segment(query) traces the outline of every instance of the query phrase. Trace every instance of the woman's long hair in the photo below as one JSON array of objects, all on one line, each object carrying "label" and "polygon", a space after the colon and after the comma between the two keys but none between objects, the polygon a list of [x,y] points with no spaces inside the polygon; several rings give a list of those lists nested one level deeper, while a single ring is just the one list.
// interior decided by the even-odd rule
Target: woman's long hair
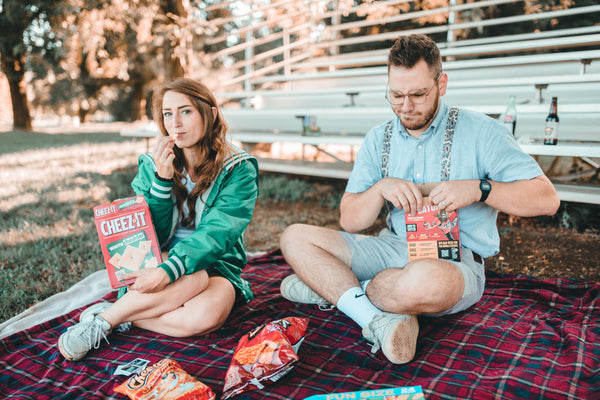
[{"label": "woman's long hair", "polygon": [[[179,215],[183,215],[183,205],[186,201],[189,212],[187,217],[181,222],[184,227],[193,227],[196,216],[195,204],[198,198],[206,191],[221,172],[225,159],[233,153],[233,149],[226,139],[227,126],[221,114],[214,96],[210,90],[200,82],[186,78],[181,78],[166,84],[153,98],[153,117],[164,137],[168,135],[163,118],[163,98],[165,93],[169,91],[177,92],[187,96],[201,115],[204,123],[204,132],[197,146],[200,161],[199,165],[192,166],[198,179],[193,191],[189,194],[183,182],[185,174],[186,163],[182,150],[174,146],[175,159],[173,163],[175,172],[174,177],[174,192]],[[213,115],[212,106],[217,109],[216,117]]]}]

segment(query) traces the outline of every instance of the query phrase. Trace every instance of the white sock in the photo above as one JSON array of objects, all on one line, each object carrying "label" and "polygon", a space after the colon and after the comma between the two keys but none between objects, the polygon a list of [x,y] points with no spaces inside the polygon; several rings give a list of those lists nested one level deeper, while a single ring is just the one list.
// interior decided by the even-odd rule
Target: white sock
[{"label": "white sock", "polygon": [[95,318],[100,324],[100,325],[105,333],[111,330],[112,330],[112,326],[103,318],[98,315],[96,315]]},{"label": "white sock", "polygon": [[366,293],[366,290],[367,286],[371,280],[372,279],[367,279],[369,280],[362,281],[360,282],[363,292]]},{"label": "white sock", "polygon": [[129,331],[132,327],[132,322],[127,322],[119,324],[113,328],[105,319],[98,315],[97,314],[95,318],[99,319],[104,330],[108,331],[109,330],[113,330],[117,332],[121,332],[121,333]]},{"label": "white sock", "polygon": [[360,287],[352,287],[342,294],[337,303],[336,307],[345,314],[352,319],[362,328],[368,325],[369,323],[376,314],[382,313],[383,312],[373,305]]}]

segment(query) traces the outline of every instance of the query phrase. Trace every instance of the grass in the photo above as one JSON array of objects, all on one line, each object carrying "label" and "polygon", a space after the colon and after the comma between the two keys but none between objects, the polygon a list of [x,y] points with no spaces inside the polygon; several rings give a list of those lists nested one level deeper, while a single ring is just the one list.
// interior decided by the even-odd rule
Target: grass
[{"label": "grass", "polygon": [[145,150],[144,142],[124,139],[114,132],[101,132],[66,134],[53,134],[14,131],[0,133],[1,148],[0,153],[0,238],[0,291],[3,295],[0,300],[0,321],[5,321],[36,303],[71,286],[91,273],[104,268],[92,212],[93,206],[134,194],[128,185],[135,173],[137,154]]},{"label": "grass", "polygon": [[[145,151],[145,143],[140,140],[126,140],[114,132],[61,133],[57,134],[12,131],[0,133],[0,182],[0,289],[0,322],[7,320],[38,302],[54,294],[65,290],[91,273],[105,268],[99,244],[92,211],[94,206],[133,195],[130,183],[137,171],[137,155]],[[267,174],[261,175],[260,198],[282,201],[298,201],[318,199],[319,204],[332,208],[338,207],[343,186],[333,193],[323,189],[318,182]]]}]

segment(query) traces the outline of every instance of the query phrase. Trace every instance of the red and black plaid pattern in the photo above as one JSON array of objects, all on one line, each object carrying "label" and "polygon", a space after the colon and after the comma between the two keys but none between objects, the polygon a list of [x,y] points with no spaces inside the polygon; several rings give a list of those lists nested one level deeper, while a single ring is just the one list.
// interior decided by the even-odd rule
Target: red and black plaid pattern
[{"label": "red and black plaid pattern", "polygon": [[460,314],[441,318],[420,318],[420,334],[416,356],[413,362],[400,366],[388,363],[381,353],[373,355],[357,326],[337,310],[321,311],[315,306],[290,303],[279,295],[279,282],[292,271],[277,252],[263,257],[251,259],[244,273],[253,286],[256,297],[252,303],[235,309],[223,328],[205,337],[173,338],[138,329],[110,335],[110,343],[90,352],[81,362],[67,362],[59,353],[56,344],[61,333],[77,321],[81,309],[0,340],[0,399],[125,399],[112,390],[126,378],[112,375],[117,365],[141,357],[154,362],[166,357],[174,359],[190,374],[209,386],[220,398],[226,372],[239,339],[246,332],[265,322],[290,316],[310,318],[306,339],[299,350],[300,361],[292,372],[263,390],[241,394],[237,399],[302,399],[313,394],[355,391],[374,388],[421,385],[427,399],[600,399],[600,283],[559,279],[542,281],[523,276],[489,274],[484,297],[477,305]]}]

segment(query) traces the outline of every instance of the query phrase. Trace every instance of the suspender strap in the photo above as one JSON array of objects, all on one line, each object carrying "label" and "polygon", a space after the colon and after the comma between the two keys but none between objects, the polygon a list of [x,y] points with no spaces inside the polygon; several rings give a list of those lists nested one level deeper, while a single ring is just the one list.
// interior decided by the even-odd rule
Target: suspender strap
[{"label": "suspender strap", "polygon": [[[442,145],[441,173],[440,180],[443,181],[448,181],[450,177],[450,167],[451,151],[454,133],[459,110],[457,107],[450,108],[444,137]],[[391,144],[391,139],[393,128],[393,120],[389,120],[386,125],[383,138],[382,157],[382,172],[383,178],[387,177],[389,172],[389,160]],[[393,205],[386,200],[386,207],[390,215]],[[390,224],[391,226],[391,219],[389,219]]]},{"label": "suspender strap", "polygon": [[[382,172],[383,178],[388,176],[389,159],[390,151],[390,145],[393,126],[393,119],[387,122],[384,134],[383,142],[382,155]],[[393,204],[387,200],[385,200],[385,205],[388,212],[388,217],[390,216],[393,209]],[[391,218],[388,218],[390,227],[393,230],[391,226]]]},{"label": "suspender strap", "polygon": [[382,172],[384,178],[388,176],[389,157],[390,151],[390,146],[393,124],[393,119],[387,122],[384,134],[383,142],[382,157]]},{"label": "suspender strap", "polygon": [[442,146],[441,178],[440,176],[441,181],[448,181],[450,177],[450,165],[451,151],[456,123],[459,109],[455,107],[451,107],[449,112],[447,124],[444,138]]}]

